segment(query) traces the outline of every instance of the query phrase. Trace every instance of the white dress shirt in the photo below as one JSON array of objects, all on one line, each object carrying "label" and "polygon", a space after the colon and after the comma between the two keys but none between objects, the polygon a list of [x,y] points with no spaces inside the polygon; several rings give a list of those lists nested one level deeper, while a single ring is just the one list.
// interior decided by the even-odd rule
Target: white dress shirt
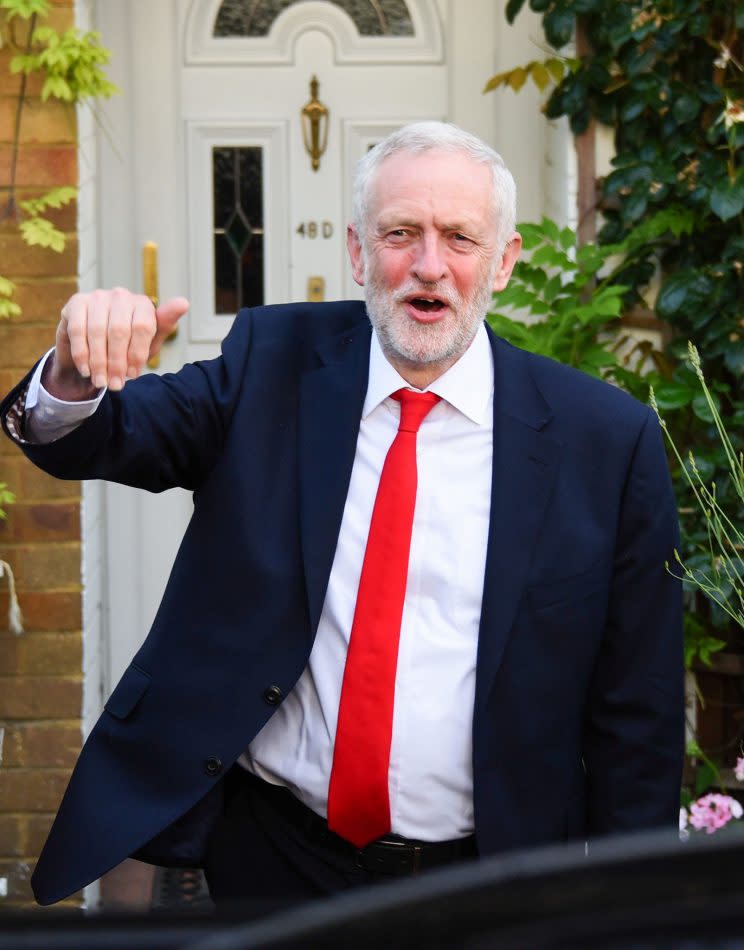
[{"label": "white dress shirt", "polygon": [[[439,842],[473,833],[472,778],[472,728],[476,659],[490,515],[493,420],[493,360],[485,329],[481,326],[472,345],[455,365],[427,388],[443,398],[424,419],[417,438],[418,485],[397,667],[389,777],[392,832],[411,838]],[[383,462],[398,429],[400,407],[390,394],[408,385],[383,356],[377,337],[373,333],[368,386],[347,499],[323,609],[308,666],[291,692],[240,759],[242,763],[265,780],[288,786],[300,800],[323,817],[327,815],[327,795],[344,667],[370,520]]]},{"label": "white dress shirt", "polygon": [[[418,484],[397,667],[389,777],[392,832],[411,838],[436,842],[469,835],[474,830],[472,795],[472,724],[477,650],[490,515],[493,426],[493,360],[485,328],[481,327],[467,352],[427,389],[442,397],[424,420],[417,437]],[[374,332],[370,352],[369,378],[350,484],[324,605],[309,662],[297,684],[238,761],[268,782],[285,785],[314,812],[325,816],[342,679],[371,514],[385,456],[397,432],[400,408],[390,394],[409,386],[385,358]],[[41,364],[31,382],[26,405],[29,437],[45,443],[63,435],[95,410],[100,399],[70,404],[55,399],[40,386]]]}]

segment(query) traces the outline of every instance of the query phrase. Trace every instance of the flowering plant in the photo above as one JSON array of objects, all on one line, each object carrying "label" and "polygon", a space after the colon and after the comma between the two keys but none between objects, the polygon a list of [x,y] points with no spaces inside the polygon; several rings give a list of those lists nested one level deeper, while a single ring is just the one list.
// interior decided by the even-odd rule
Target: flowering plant
[{"label": "flowering plant", "polygon": [[[691,835],[690,829],[710,835],[734,821],[741,819],[744,814],[744,809],[738,800],[729,795],[721,793],[708,793],[691,802],[687,807],[680,807],[679,825],[680,839],[687,840]],[[740,782],[744,781],[744,756],[739,756],[734,771],[736,779]]]}]

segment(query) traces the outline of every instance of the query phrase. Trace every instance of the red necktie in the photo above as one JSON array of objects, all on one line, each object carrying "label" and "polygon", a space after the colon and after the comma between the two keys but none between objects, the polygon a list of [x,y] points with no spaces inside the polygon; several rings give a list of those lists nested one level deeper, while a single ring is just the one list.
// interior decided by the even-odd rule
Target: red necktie
[{"label": "red necktie", "polygon": [[363,563],[343,680],[328,797],[328,827],[360,848],[391,830],[388,779],[399,636],[404,602],[417,486],[416,439],[421,422],[441,397],[402,389],[392,396],[402,404],[399,430],[385,458],[374,506]]}]

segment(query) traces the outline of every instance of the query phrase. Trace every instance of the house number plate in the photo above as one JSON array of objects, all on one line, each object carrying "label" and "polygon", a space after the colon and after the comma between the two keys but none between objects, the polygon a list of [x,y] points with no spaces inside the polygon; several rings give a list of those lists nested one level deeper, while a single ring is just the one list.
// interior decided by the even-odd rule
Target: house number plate
[{"label": "house number plate", "polygon": [[324,239],[328,239],[332,237],[334,230],[332,222],[325,220],[321,222],[313,220],[300,223],[296,229],[296,233],[305,238],[314,239],[320,237]]}]

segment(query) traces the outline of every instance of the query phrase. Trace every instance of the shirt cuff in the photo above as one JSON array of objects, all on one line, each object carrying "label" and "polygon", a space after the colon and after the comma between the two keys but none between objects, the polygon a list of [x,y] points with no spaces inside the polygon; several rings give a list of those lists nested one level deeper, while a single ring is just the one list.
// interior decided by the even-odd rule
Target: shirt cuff
[{"label": "shirt cuff", "polygon": [[45,355],[38,365],[30,381],[25,402],[25,434],[28,441],[45,444],[52,442],[66,435],[83,422],[95,412],[106,392],[104,387],[94,399],[78,401],[67,401],[58,399],[47,391],[41,383],[41,379],[44,368],[55,348],[51,348]]}]

